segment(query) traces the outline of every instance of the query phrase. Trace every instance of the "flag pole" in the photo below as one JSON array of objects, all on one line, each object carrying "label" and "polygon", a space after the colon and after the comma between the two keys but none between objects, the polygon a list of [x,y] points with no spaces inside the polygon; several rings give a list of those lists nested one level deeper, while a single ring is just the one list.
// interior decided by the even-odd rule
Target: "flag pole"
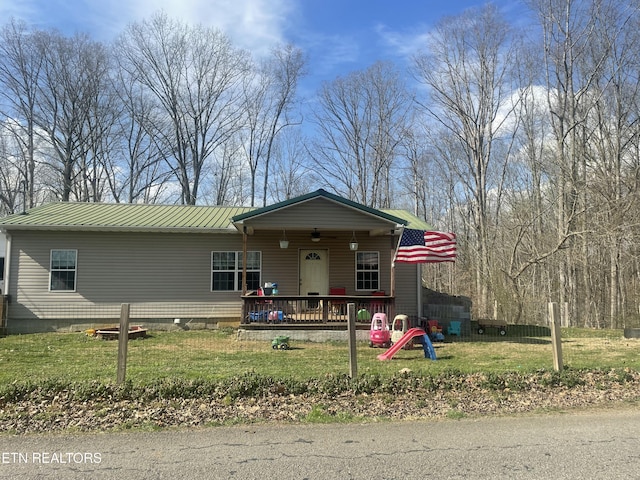
[{"label": "flag pole", "polygon": [[247,227],[243,224],[243,252],[242,275],[242,294],[243,296],[247,294]]},{"label": "flag pole", "polygon": [[[395,295],[395,258],[397,253],[397,249],[399,245],[399,242],[396,242],[395,233],[395,228],[391,230],[391,267],[390,290],[391,288],[390,294],[393,298]],[[404,229],[404,225],[400,233],[400,239]]]}]

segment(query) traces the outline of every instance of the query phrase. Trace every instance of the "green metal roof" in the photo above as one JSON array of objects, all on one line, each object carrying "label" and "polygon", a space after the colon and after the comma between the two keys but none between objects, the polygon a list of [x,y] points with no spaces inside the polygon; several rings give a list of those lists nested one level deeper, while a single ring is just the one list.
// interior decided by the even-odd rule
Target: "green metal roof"
[{"label": "green metal roof", "polygon": [[259,208],[234,216],[233,219],[234,223],[241,222],[245,220],[272,212],[289,206],[307,201],[316,198],[322,197],[369,214],[375,215],[397,224],[405,225],[407,222],[404,218],[392,215],[384,211],[375,209],[358,203],[328,192],[322,189],[287,200],[261,208]]},{"label": "green metal roof", "polygon": [[428,223],[406,210],[398,209],[383,209],[382,211],[392,216],[398,217],[403,219],[408,223],[404,226],[407,228],[427,231],[433,229]]},{"label": "green metal roof", "polygon": [[230,231],[237,232],[231,221],[231,217],[252,210],[248,207],[193,206],[177,205],[116,204],[83,203],[52,203],[29,210],[23,214],[16,214],[0,219],[0,228],[7,230],[29,229],[84,230],[184,231],[193,232]]},{"label": "green metal roof", "polygon": [[324,197],[364,212],[378,216],[410,228],[429,230],[429,225],[406,210],[394,209],[376,210],[321,190],[308,194],[263,208],[245,207],[166,205],[78,203],[68,202],[46,204],[32,209],[23,214],[16,214],[0,219],[0,229],[9,230],[78,230],[111,231],[158,231],[217,232],[225,231],[236,232],[233,223],[318,197]]}]

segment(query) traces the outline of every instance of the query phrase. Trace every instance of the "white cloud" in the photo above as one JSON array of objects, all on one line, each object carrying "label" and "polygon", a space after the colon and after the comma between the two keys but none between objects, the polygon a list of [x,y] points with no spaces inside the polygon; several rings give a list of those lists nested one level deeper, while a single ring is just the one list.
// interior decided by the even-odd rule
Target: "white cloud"
[{"label": "white cloud", "polygon": [[153,13],[162,10],[173,18],[178,18],[190,24],[201,24],[218,28],[225,32],[233,40],[236,45],[249,50],[259,55],[265,53],[275,44],[284,42],[284,34],[287,18],[293,9],[292,2],[287,0],[140,0],[135,0],[132,14],[136,20],[149,17]]},{"label": "white cloud", "polygon": [[149,18],[156,12],[163,11],[171,17],[193,25],[198,23],[218,28],[225,32],[237,46],[248,49],[258,56],[267,52],[276,44],[284,42],[284,34],[289,16],[295,12],[296,4],[293,0],[102,0],[23,0],[19,2],[12,0],[0,0],[0,17],[9,18],[13,16],[41,28],[54,28],[69,34],[78,31],[88,33],[97,40],[108,41],[124,30],[127,24]]},{"label": "white cloud", "polygon": [[431,34],[431,30],[426,27],[420,27],[410,32],[403,32],[390,30],[387,26],[380,24],[376,26],[376,32],[380,38],[383,44],[397,55],[411,61],[412,57],[424,49]]}]

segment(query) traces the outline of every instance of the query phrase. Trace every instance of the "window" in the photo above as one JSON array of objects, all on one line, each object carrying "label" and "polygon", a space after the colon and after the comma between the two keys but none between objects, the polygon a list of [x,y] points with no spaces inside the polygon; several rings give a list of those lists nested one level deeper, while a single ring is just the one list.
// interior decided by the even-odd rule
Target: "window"
[{"label": "window", "polygon": [[379,252],[364,252],[356,252],[356,290],[379,290]]},{"label": "window", "polygon": [[[212,252],[212,291],[238,291],[242,289],[243,252]],[[250,290],[256,290],[260,287],[261,267],[261,252],[257,251],[247,252],[247,288]]]},{"label": "window", "polygon": [[50,273],[50,291],[75,291],[76,287],[77,257],[77,250],[51,250]]},{"label": "window", "polygon": [[4,273],[5,259],[4,257],[0,257],[0,281],[4,280]]}]

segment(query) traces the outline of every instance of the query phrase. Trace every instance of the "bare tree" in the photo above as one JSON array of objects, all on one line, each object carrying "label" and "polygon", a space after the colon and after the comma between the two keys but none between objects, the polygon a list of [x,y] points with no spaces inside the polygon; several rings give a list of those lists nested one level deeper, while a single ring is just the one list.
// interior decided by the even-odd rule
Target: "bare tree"
[{"label": "bare tree", "polygon": [[315,165],[328,188],[366,205],[376,207],[390,207],[393,194],[394,162],[399,153],[400,144],[406,131],[406,121],[412,106],[411,97],[394,66],[390,63],[378,62],[363,71],[358,71],[323,85],[319,93],[318,106],[312,120],[317,127],[317,139],[310,152]]},{"label": "bare tree", "polygon": [[218,205],[228,205],[232,204],[237,205],[245,204],[246,200],[243,188],[247,182],[247,177],[243,152],[240,137],[239,135],[233,135],[217,152],[213,164],[211,191],[206,197],[209,202]]},{"label": "bare tree", "polygon": [[182,204],[196,204],[203,168],[215,150],[222,145],[238,127],[241,111],[239,98],[242,80],[247,74],[249,66],[246,53],[233,47],[229,39],[219,31],[201,26],[191,27],[169,19],[166,15],[157,14],[150,20],[130,25],[117,43],[121,68],[154,98],[157,111],[154,134],[157,144],[161,145],[167,162],[180,186]]},{"label": "bare tree", "polygon": [[257,173],[261,165],[264,172],[262,198],[264,206],[267,202],[270,168],[270,164],[276,139],[284,128],[302,122],[298,119],[293,120],[290,114],[295,98],[298,82],[304,71],[305,60],[301,50],[291,45],[272,49],[271,57],[261,62],[260,66],[246,82],[244,98],[245,118],[245,148],[251,174],[251,206],[255,205]]},{"label": "bare tree", "polygon": [[102,44],[90,40],[88,36],[80,34],[67,38],[54,31],[36,33],[38,46],[43,56],[42,74],[39,80],[39,100],[36,106],[36,120],[37,128],[49,145],[49,151],[43,153],[51,159],[50,165],[55,173],[55,183],[50,186],[61,200],[66,201],[73,199],[83,201],[99,199],[94,196],[88,196],[84,181],[99,182],[97,177],[87,178],[91,175],[103,175],[96,167],[92,172],[88,162],[88,157],[95,157],[95,138],[90,138],[98,132],[92,128],[91,121],[100,105],[101,92],[108,80],[109,59],[107,50]]},{"label": "bare tree", "polygon": [[[635,137],[637,80],[631,80],[637,73],[637,49],[638,7],[634,2],[557,0],[537,0],[529,2],[538,15],[544,35],[544,60],[549,109],[555,144],[555,174],[553,180],[558,189],[557,230],[559,235],[571,234],[574,240],[568,244],[559,266],[560,301],[568,305],[571,318],[566,322],[579,320],[588,325],[598,325],[602,316],[601,301],[595,300],[601,288],[593,284],[594,238],[599,229],[593,220],[598,217],[598,206],[602,199],[593,198],[591,167],[607,161],[606,178],[610,179],[607,204],[613,210],[610,219],[625,211],[621,196],[623,192],[620,175],[624,160],[631,152]],[[612,238],[614,252],[611,260],[611,288],[619,292],[616,266],[620,252],[619,239]],[[611,315],[617,315],[618,306],[610,306]],[[617,294],[612,291],[612,301],[619,306]]]},{"label": "bare tree", "polygon": [[14,136],[7,130],[0,128],[0,216],[16,213],[21,204],[24,208],[26,205],[24,204],[26,195],[25,184],[25,180],[21,180],[22,176],[20,170],[22,165],[16,161],[14,142]]},{"label": "bare tree", "polygon": [[[558,200],[556,232],[560,238],[576,230],[578,218],[584,206],[579,204],[579,188],[584,157],[581,154],[582,134],[588,110],[589,73],[585,72],[586,78],[579,75],[578,63],[586,53],[593,22],[586,3],[577,6],[573,0],[545,1],[537,3],[536,7],[543,30],[544,40],[546,84],[548,95],[548,102],[555,141],[555,160],[556,174],[553,179],[559,193]],[[568,302],[575,308],[577,300],[576,278],[577,273],[571,266],[571,254],[569,249],[559,265],[559,291],[561,304]]]},{"label": "bare tree", "polygon": [[145,88],[136,82],[122,70],[117,70],[114,74],[114,90],[122,107],[117,118],[116,135],[118,139],[120,161],[115,160],[107,169],[111,174],[108,178],[110,190],[116,201],[152,203],[162,200],[171,173],[164,161],[161,149],[154,136],[154,103]]},{"label": "bare tree", "polygon": [[290,129],[278,138],[273,150],[274,167],[271,181],[269,187],[269,196],[277,202],[287,200],[306,193],[312,190],[311,177],[309,169],[309,162],[305,146],[305,141],[299,129]]},{"label": "bare tree", "polygon": [[508,157],[504,147],[512,141],[501,137],[507,133],[504,126],[517,102],[514,69],[517,43],[511,29],[494,6],[489,4],[481,9],[471,9],[456,17],[447,18],[440,22],[429,39],[425,53],[415,58],[417,77],[428,87],[428,99],[421,103],[427,115],[440,125],[442,135],[449,139],[452,150],[446,165],[454,173],[461,188],[468,192],[473,211],[473,229],[477,243],[476,292],[479,298],[479,314],[485,316],[489,311],[490,262],[490,205],[499,208],[499,198],[490,199],[490,191],[499,196]]},{"label": "bare tree", "polygon": [[87,129],[88,147],[87,155],[83,159],[81,168],[82,174],[82,194],[80,198],[95,202],[104,201],[110,193],[110,181],[114,171],[119,170],[120,151],[119,147],[118,126],[122,111],[121,105],[109,77],[111,72],[110,57],[108,57],[108,64],[99,72],[99,76],[96,80],[93,96],[92,107],[89,113]]},{"label": "bare tree", "polygon": [[[637,113],[640,106],[640,35],[638,29],[640,18],[638,7],[634,4],[616,1],[605,4],[600,11],[596,28],[595,40],[589,43],[588,63],[595,70],[591,96],[595,102],[588,118],[589,131],[593,132],[586,146],[586,179],[587,187],[584,196],[589,205],[590,228],[596,235],[583,236],[582,252],[583,264],[588,273],[584,276],[586,295],[594,291],[603,292],[602,308],[591,308],[592,323],[600,325],[608,324],[614,327],[622,326],[625,317],[623,268],[629,259],[625,246],[637,211],[640,163],[635,151],[640,131]],[[597,246],[603,250],[600,261],[593,262],[593,238],[603,239]],[[604,293],[608,293],[608,306]],[[590,249],[584,246],[588,242]]]},{"label": "bare tree", "polygon": [[428,143],[429,133],[427,128],[423,125],[417,113],[412,119],[403,137],[400,150],[400,156],[404,160],[403,165],[404,173],[398,180],[403,190],[396,195],[396,205],[401,206],[403,201],[405,207],[411,209],[415,215],[434,225],[441,224],[443,217],[454,209],[453,205],[448,205],[446,192],[450,183],[447,179],[442,177],[440,165],[435,160],[434,148]]},{"label": "bare tree", "polygon": [[[3,99],[1,110],[4,116],[9,120],[4,124],[11,132],[13,137],[19,146],[19,157],[23,160],[19,165],[15,165],[20,178],[14,179],[13,183],[21,183],[26,190],[26,195],[29,209],[35,205],[36,159],[35,146],[37,142],[35,127],[35,111],[38,98],[38,86],[43,62],[43,58],[34,40],[34,36],[24,23],[13,20],[0,30],[0,95]],[[5,171],[3,176],[9,173]]]}]

